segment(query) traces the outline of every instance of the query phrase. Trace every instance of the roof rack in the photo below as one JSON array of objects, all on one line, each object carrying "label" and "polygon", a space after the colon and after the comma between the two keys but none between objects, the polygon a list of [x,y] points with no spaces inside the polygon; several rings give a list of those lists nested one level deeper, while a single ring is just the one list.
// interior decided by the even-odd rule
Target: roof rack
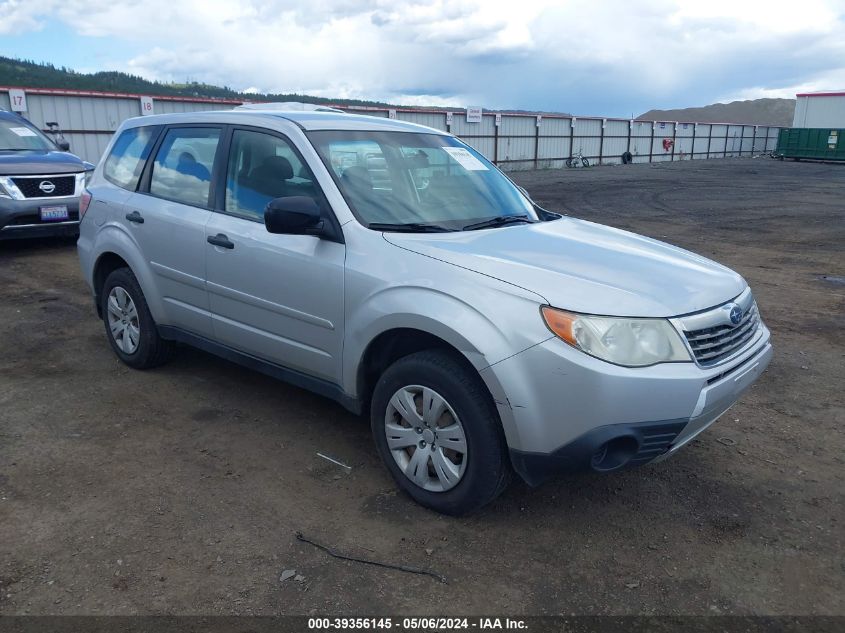
[{"label": "roof rack", "polygon": [[310,111],[325,112],[344,113],[344,111],[339,109],[321,105],[298,102],[268,102],[264,103],[247,103],[235,107],[234,110],[295,111]]}]

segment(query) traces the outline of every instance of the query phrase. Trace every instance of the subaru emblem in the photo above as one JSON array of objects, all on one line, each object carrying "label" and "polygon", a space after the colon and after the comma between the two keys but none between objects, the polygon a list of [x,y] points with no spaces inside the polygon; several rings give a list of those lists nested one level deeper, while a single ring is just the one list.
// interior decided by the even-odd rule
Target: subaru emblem
[{"label": "subaru emblem", "polygon": [[50,180],[44,180],[39,185],[39,189],[43,192],[47,194],[53,193],[56,187]]},{"label": "subaru emblem", "polygon": [[729,316],[731,324],[735,326],[739,324],[742,320],[743,312],[739,305],[733,304],[729,310]]}]

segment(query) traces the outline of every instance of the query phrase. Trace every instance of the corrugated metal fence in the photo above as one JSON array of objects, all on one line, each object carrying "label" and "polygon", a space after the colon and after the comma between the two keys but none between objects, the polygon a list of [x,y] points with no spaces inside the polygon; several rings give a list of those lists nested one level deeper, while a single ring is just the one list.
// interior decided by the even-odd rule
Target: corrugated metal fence
[{"label": "corrugated metal fence", "polygon": [[[468,122],[464,110],[448,112],[406,108],[388,109],[338,106],[348,111],[412,122],[453,133],[503,168],[512,170],[563,167],[567,158],[579,152],[593,164],[621,164],[623,153],[630,152],[634,163],[747,156],[774,150],[780,127],[724,123],[660,122],[619,119],[519,113],[483,113],[480,122]],[[142,115],[142,95],[65,90],[0,88],[0,108],[11,110],[11,94],[16,90],[24,90],[26,109],[24,116],[46,131],[47,122],[57,121],[75,153],[92,162],[98,161],[113,132],[124,119]],[[179,97],[152,97],[153,110],[155,114],[230,109],[239,105],[240,101]]]}]

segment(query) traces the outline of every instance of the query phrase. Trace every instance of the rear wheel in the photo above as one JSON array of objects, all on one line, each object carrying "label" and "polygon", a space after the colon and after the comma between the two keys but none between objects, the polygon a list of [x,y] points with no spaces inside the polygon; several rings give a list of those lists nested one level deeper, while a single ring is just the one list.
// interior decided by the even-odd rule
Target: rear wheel
[{"label": "rear wheel", "polygon": [[110,273],[105,282],[100,297],[102,313],[108,340],[117,356],[126,364],[137,369],[146,369],[160,365],[171,359],[175,349],[175,344],[160,337],[142,291],[132,271],[127,268],[120,268]]},{"label": "rear wheel", "polygon": [[509,482],[511,472],[501,425],[496,409],[479,376],[453,355],[440,349],[414,353],[397,361],[384,372],[374,390],[371,409],[371,425],[378,452],[399,487],[420,504],[445,514],[460,515],[475,511],[496,498]]},{"label": "rear wheel", "polygon": [[568,168],[572,168],[574,165],[573,158],[569,157],[571,158],[566,159],[566,161],[565,163]]}]

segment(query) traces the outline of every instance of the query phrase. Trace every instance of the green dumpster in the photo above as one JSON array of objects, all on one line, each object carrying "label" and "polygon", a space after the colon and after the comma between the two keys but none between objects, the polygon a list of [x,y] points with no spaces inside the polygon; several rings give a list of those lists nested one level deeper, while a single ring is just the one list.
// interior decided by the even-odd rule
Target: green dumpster
[{"label": "green dumpster", "polygon": [[845,161],[845,129],[815,128],[792,128],[790,129],[781,129],[778,138],[776,153],[784,158]]}]

